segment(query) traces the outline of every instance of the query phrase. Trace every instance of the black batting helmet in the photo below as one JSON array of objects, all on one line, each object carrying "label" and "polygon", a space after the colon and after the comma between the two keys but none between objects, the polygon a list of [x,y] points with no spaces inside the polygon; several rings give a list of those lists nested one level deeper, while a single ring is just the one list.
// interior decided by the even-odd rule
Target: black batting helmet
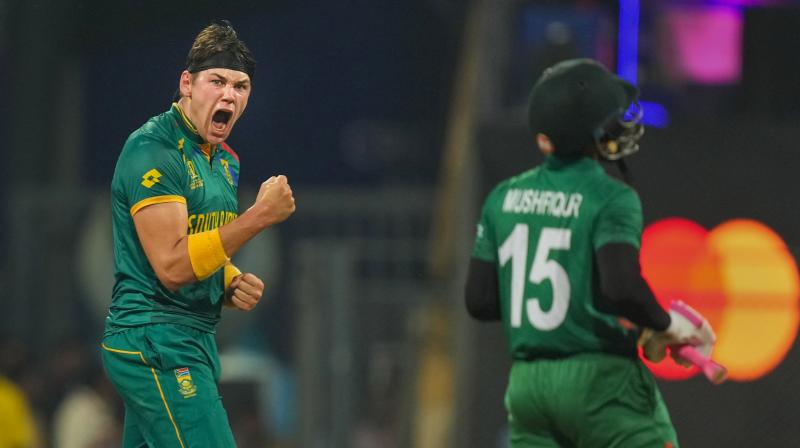
[{"label": "black batting helmet", "polygon": [[571,59],[556,64],[545,70],[532,89],[529,100],[529,126],[534,134],[544,133],[553,143],[557,155],[583,154],[594,147],[602,157],[609,160],[619,159],[638,150],[638,141],[645,131],[640,122],[642,114],[637,100],[639,91],[635,86],[613,74],[597,61],[590,59]]}]

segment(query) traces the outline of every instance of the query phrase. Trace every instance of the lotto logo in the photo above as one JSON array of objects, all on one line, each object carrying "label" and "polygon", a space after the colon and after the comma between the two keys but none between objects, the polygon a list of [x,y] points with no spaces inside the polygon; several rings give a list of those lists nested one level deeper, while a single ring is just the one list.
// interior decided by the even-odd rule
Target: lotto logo
[{"label": "lotto logo", "polygon": [[[677,218],[659,221],[647,227],[643,233],[641,253],[642,272],[654,291],[660,304],[666,309],[673,298],[682,300],[705,316],[716,332],[717,342],[711,357],[728,368],[730,380],[747,381],[755,380],[769,373],[779,365],[795,341],[799,323],[798,296],[800,290],[797,265],[782,238],[768,227],[756,221],[739,219],[725,222],[709,231],[693,221]],[[657,377],[676,380],[685,379],[699,373],[697,368],[685,369],[668,359],[658,364],[647,363]]]},{"label": "lotto logo", "polygon": [[159,182],[159,180],[162,175],[159,171],[154,168],[150,170],[142,176],[142,180],[141,185],[147,188],[151,188],[154,185]]}]

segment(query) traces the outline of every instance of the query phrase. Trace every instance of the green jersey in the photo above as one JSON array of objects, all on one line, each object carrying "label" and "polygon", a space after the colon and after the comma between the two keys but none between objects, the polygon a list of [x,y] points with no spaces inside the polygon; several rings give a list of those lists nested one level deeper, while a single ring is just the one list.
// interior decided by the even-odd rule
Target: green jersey
[{"label": "green jersey", "polygon": [[483,206],[473,253],[476,258],[496,264],[502,315],[511,354],[514,359],[533,359],[543,357],[561,357],[584,352],[601,352],[631,355],[635,353],[636,335],[621,324],[617,317],[600,311],[596,305],[603,300],[599,295],[594,253],[599,247],[611,242],[626,243],[639,247],[642,228],[642,212],[638,196],[631,188],[607,175],[597,161],[588,158],[566,161],[549,156],[542,165],[502,182],[490,193]]},{"label": "green jersey", "polygon": [[170,110],[151,119],[130,135],[124,146],[117,162],[112,182],[112,211],[115,275],[112,301],[106,323],[106,334],[145,324],[170,322],[182,324],[211,333],[219,319],[224,289],[222,269],[205,280],[196,282],[174,291],[166,289],[158,279],[143,250],[134,225],[133,216],[145,206],[168,202],[183,202],[188,206],[188,234],[212,230],[237,218],[238,204],[237,196],[239,165],[238,156],[225,144],[211,146],[203,141],[176,103]]}]

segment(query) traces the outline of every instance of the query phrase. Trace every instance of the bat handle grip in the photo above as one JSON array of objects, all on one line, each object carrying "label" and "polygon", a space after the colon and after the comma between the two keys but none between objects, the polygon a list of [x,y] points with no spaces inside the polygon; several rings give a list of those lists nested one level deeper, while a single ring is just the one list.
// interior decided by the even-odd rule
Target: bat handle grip
[{"label": "bat handle grip", "polygon": [[670,309],[680,314],[688,320],[697,328],[701,328],[703,323],[703,318],[695,311],[690,308],[683,301],[677,300],[673,300],[670,306]]},{"label": "bat handle grip", "polygon": [[708,380],[714,384],[720,384],[727,379],[727,369],[723,366],[706,357],[690,345],[683,345],[678,348],[678,355],[682,358],[687,360],[701,369],[701,370],[708,379]]}]

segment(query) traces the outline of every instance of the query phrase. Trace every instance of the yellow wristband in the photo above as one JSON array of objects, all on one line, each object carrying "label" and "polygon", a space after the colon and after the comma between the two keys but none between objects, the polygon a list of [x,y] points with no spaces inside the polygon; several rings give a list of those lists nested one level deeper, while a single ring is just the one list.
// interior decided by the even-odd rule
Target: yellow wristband
[{"label": "yellow wristband", "polygon": [[230,263],[224,264],[224,290],[228,291],[227,290],[230,286],[234,278],[235,277],[243,273],[234,265]]},{"label": "yellow wristband", "polygon": [[188,248],[189,256],[193,271],[198,280],[203,280],[211,276],[226,264],[230,260],[224,250],[218,228],[208,231],[189,235],[188,240]]}]

